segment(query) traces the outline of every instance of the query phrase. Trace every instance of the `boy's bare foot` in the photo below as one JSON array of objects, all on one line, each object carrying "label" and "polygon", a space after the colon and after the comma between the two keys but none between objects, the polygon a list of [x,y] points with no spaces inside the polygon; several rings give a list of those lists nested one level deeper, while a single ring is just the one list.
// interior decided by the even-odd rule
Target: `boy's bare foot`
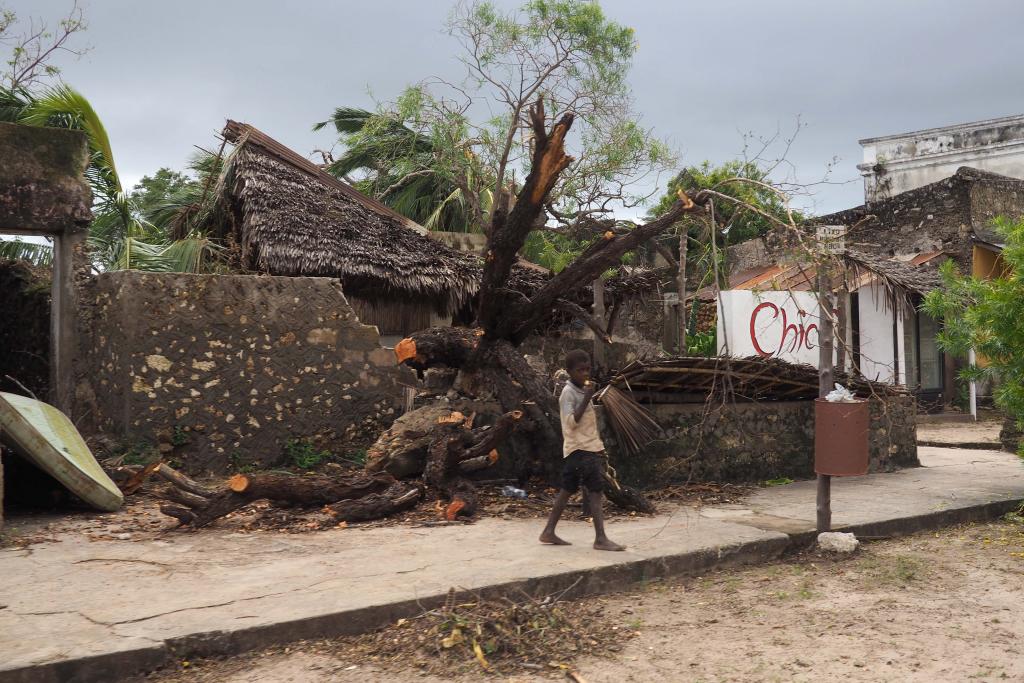
[{"label": "boy's bare foot", "polygon": [[571,545],[571,543],[559,537],[552,532],[543,532],[540,537],[540,542],[544,544],[561,545]]},{"label": "boy's bare foot", "polygon": [[627,548],[624,546],[617,544],[606,538],[600,540],[596,540],[593,546],[595,549],[607,551],[623,551]]}]

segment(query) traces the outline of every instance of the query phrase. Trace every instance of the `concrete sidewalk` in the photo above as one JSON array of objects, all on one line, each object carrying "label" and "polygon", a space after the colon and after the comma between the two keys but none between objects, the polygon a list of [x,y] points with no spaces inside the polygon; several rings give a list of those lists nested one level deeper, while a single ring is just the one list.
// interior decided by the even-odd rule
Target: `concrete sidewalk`
[{"label": "concrete sidewalk", "polygon": [[[618,589],[637,581],[768,559],[813,538],[815,482],[801,482],[758,490],[742,504],[677,510],[656,517],[616,521],[608,526],[611,537],[630,546],[626,553],[603,553],[590,549],[591,527],[582,523],[564,523],[559,532],[577,545],[558,548],[537,544],[540,521],[487,519],[460,527],[348,529],[306,534],[201,532],[179,533],[120,541],[93,541],[80,534],[18,550],[0,550],[0,681],[108,681],[162,664],[172,658],[235,652],[306,638],[364,632],[442,602],[450,587],[493,595],[521,589],[535,595],[567,590],[576,596]],[[1024,466],[1017,457],[1000,452],[921,447],[919,456],[926,467],[834,481],[833,488],[834,527],[849,527],[862,536],[896,535],[958,522],[990,518],[1015,508],[1024,498]]]}]

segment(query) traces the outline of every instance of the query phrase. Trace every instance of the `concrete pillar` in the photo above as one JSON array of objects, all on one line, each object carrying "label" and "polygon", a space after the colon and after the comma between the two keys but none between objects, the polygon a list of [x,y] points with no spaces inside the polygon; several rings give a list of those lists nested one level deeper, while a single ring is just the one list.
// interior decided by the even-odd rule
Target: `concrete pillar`
[{"label": "concrete pillar", "polygon": [[69,230],[54,237],[54,250],[51,297],[50,383],[51,389],[50,401],[57,408],[71,417],[74,390],[73,369],[78,339],[77,311],[78,305],[74,280],[74,254],[77,246],[85,237],[84,233]]}]

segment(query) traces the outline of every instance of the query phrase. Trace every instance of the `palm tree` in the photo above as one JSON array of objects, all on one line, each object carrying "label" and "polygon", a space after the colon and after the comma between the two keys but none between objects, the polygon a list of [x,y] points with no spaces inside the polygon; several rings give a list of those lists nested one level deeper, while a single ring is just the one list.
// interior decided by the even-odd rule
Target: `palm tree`
[{"label": "palm tree", "polygon": [[[101,270],[131,269],[173,272],[194,272],[209,269],[221,248],[201,234],[192,232],[173,240],[166,229],[151,222],[142,216],[123,187],[117,172],[109,138],[100,118],[86,98],[66,85],[62,84],[45,90],[37,96],[21,91],[0,91],[0,119],[11,120],[27,125],[67,128],[85,131],[91,159],[85,174],[93,193],[93,221],[90,226],[88,241],[95,266]],[[8,242],[0,244],[0,253],[18,253],[34,257],[37,263],[45,256],[45,244],[38,249],[26,249],[26,245],[14,246]]]},{"label": "palm tree", "polygon": [[[351,183],[361,191],[429,229],[459,232],[476,232],[481,230],[481,217],[490,211],[493,196],[489,188],[480,192],[479,202],[482,206],[474,208],[469,194],[477,185],[481,171],[472,164],[467,165],[469,175],[458,182],[439,170],[437,160],[442,155],[431,138],[410,128],[395,116],[387,113],[378,114],[359,108],[341,107],[336,109],[331,119],[314,125],[316,131],[332,124],[346,148],[343,155],[326,166],[326,171]],[[362,176],[353,180],[355,174]]]}]

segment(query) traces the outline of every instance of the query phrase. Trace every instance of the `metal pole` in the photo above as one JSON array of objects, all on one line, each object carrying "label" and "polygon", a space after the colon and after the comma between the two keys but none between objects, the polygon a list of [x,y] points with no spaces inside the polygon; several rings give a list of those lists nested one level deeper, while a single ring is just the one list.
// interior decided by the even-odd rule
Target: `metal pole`
[{"label": "metal pole", "polygon": [[[824,398],[834,387],[833,361],[834,333],[832,318],[832,310],[831,279],[827,271],[827,262],[823,259],[819,265],[817,275],[817,284],[819,304],[819,397]],[[817,529],[818,533],[830,531],[831,527],[831,475],[818,474],[816,504]]]}]

